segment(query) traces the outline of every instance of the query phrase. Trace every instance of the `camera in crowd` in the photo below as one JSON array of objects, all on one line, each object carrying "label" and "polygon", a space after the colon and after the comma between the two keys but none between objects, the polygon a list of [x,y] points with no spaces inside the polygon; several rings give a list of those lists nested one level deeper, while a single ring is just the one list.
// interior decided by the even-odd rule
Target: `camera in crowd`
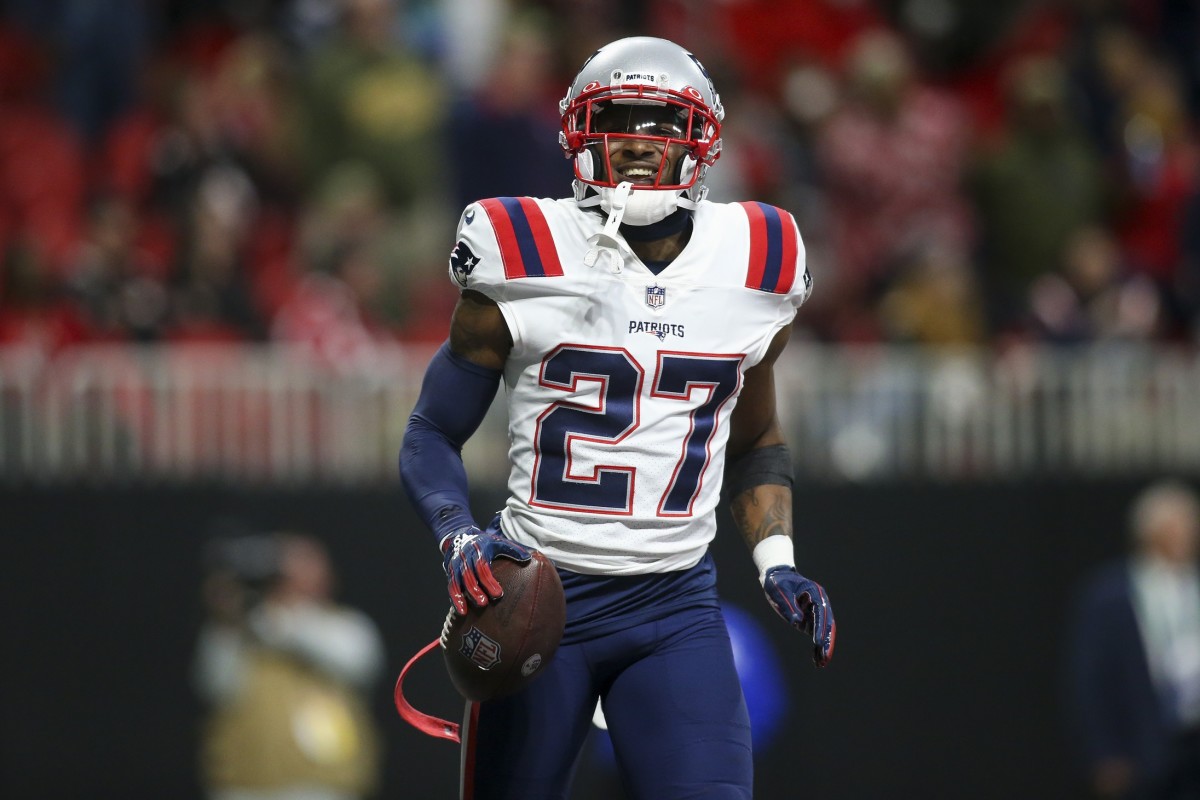
[{"label": "camera in crowd", "polygon": [[210,538],[205,547],[203,561],[206,578],[206,597],[211,610],[231,619],[237,619],[259,603],[282,577],[283,542],[277,534],[253,530],[240,523],[221,521],[211,527]]},{"label": "camera in crowd", "polygon": [[213,540],[209,545],[207,562],[209,573],[219,572],[230,576],[249,589],[264,591],[281,575],[281,548],[277,537],[271,534],[251,534]]}]

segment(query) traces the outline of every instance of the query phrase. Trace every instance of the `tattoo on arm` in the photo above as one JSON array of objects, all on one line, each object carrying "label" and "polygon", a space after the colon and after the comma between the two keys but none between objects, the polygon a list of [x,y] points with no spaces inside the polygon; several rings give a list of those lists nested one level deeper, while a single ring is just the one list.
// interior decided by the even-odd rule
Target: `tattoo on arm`
[{"label": "tattoo on arm", "polygon": [[793,532],[791,490],[787,487],[775,485],[763,485],[748,489],[735,496],[730,505],[731,515],[750,549],[769,536],[780,534],[791,537]]}]

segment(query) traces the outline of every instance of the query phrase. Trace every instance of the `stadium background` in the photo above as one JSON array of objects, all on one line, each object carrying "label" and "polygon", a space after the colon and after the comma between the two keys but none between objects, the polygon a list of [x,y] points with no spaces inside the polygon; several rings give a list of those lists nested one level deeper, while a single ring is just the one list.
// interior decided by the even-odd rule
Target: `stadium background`
[{"label": "stadium background", "polygon": [[[1126,503],[1152,477],[1200,478],[1200,208],[1195,125],[1200,109],[1200,9],[1186,0],[594,2],[436,0],[4,0],[0,17],[0,608],[11,645],[0,667],[0,789],[7,798],[195,797],[198,708],[187,670],[199,619],[200,552],[215,519],[237,517],[258,528],[302,527],[329,543],[345,600],[368,611],[385,631],[391,675],[439,629],[444,604],[439,566],[395,481],[395,454],[424,360],[445,334],[455,294],[444,273],[458,208],[479,196],[565,193],[569,174],[556,146],[557,102],[576,65],[601,43],[632,32],[668,36],[695,50],[713,74],[727,107],[726,151],[712,178],[714,200],[753,197],[789,208],[799,219],[816,285],[781,370],[785,422],[795,444],[800,562],[829,587],[843,632],[832,669],[811,671],[801,642],[770,617],[737,541],[717,541],[722,591],[764,660],[782,671],[772,701],[788,713],[758,752],[761,797],[1083,797],[1062,705],[1062,644],[1072,586],[1091,567],[1124,551]],[[453,747],[405,728],[381,685],[374,705],[388,744],[382,797],[449,797],[458,758]],[[505,459],[498,413],[467,450],[480,517],[501,502]],[[588,749],[577,797],[613,797],[611,766],[597,744]],[[434,664],[413,677],[424,708],[453,716],[456,701]]]}]

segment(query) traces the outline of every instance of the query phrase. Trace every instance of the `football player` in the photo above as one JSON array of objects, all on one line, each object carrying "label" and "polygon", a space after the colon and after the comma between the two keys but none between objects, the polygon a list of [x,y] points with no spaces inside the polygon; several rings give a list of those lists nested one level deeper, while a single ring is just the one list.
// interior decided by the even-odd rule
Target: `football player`
[{"label": "football player", "polygon": [[[799,231],[789,212],[758,202],[719,204],[705,200],[705,175],[720,155],[723,108],[706,70],[693,54],[668,40],[640,37],[614,41],[589,57],[561,102],[563,150],[575,162],[574,194],[568,199],[490,198],[469,205],[461,216],[449,271],[461,291],[448,340],[430,364],[402,446],[401,471],[406,491],[439,542],[455,609],[486,605],[503,594],[489,567],[495,558],[527,559],[532,548],[554,560],[568,600],[566,631],[555,660],[525,691],[469,707],[463,731],[463,798],[564,798],[598,698],[602,705],[624,783],[635,798],[751,798],[752,763],[749,721],[718,599],[709,545],[716,532],[718,496],[725,491],[770,605],[811,640],[813,660],[823,667],[833,655],[836,627],[826,591],[796,571],[792,538],[792,462],[777,418],[773,365],[787,343],[792,320],[811,288]],[[471,517],[461,448],[481,422],[501,382],[506,386],[511,467],[506,507],[483,529]]]}]

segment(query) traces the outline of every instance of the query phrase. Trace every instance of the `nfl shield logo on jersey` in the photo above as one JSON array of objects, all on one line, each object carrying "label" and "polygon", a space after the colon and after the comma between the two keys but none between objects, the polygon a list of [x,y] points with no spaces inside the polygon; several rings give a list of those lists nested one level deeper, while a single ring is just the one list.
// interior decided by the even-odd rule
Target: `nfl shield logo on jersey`
[{"label": "nfl shield logo on jersey", "polygon": [[460,652],[477,666],[484,670],[488,670],[500,663],[500,646],[497,642],[479,631],[475,626],[463,636]]},{"label": "nfl shield logo on jersey", "polygon": [[665,296],[666,292],[665,288],[655,285],[650,287],[646,287],[646,304],[651,308],[662,308],[665,304]]}]

